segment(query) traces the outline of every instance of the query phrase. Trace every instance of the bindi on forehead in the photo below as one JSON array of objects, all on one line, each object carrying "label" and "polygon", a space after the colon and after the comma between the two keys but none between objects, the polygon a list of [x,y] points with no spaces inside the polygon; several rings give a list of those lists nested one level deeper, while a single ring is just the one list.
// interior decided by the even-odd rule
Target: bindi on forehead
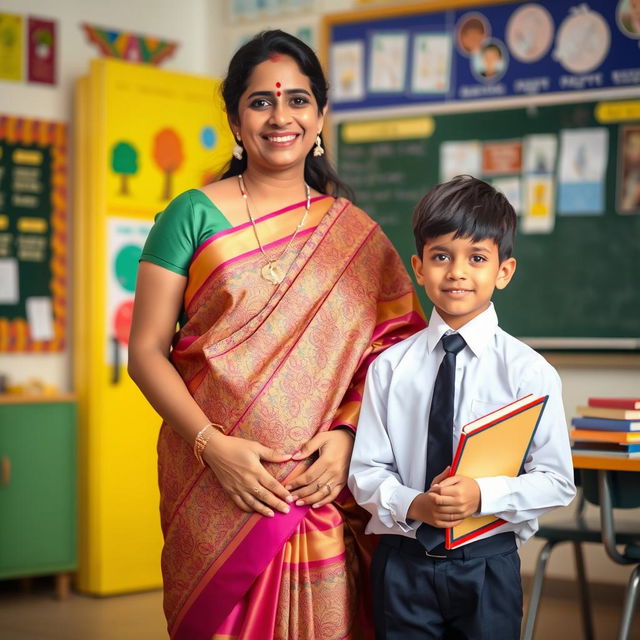
[{"label": "bindi on forehead", "polygon": [[275,85],[278,90],[276,93],[276,94],[278,97],[281,96],[281,92],[279,89],[281,88],[281,84],[278,80]]}]

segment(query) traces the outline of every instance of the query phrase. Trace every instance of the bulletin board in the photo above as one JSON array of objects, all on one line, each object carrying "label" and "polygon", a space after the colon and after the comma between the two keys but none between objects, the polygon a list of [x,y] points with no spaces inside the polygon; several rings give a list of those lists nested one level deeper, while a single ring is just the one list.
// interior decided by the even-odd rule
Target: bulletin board
[{"label": "bulletin board", "polygon": [[[579,212],[566,216],[556,212],[553,229],[547,233],[518,233],[514,253],[519,263],[513,282],[494,297],[501,324],[509,332],[525,339],[544,339],[539,344],[568,346],[578,337],[582,346],[607,344],[611,347],[633,346],[640,336],[640,215],[620,213],[617,173],[622,135],[628,123],[603,122],[602,107],[619,103],[580,103],[482,112],[454,114],[360,122],[344,122],[338,126],[337,151],[340,177],[354,188],[358,205],[379,222],[400,253],[408,268],[410,257],[416,250],[411,230],[411,217],[414,206],[430,186],[441,180],[439,156],[442,143],[471,140],[481,144],[508,141],[510,145],[536,134],[560,136],[562,131],[578,127],[591,127],[608,132],[609,142],[605,173],[602,214]],[[405,127],[404,137],[385,136],[385,130]],[[491,183],[497,178],[479,175]],[[519,226],[526,223],[521,216]],[[640,119],[640,100],[637,106]]]},{"label": "bulletin board", "polygon": [[472,100],[574,93],[595,89],[634,87],[640,84],[640,69],[637,63],[640,34],[640,17],[632,16],[629,0],[558,0],[543,2],[506,2],[502,0],[445,0],[382,9],[331,15],[325,19],[325,59],[329,69],[333,112],[386,107],[463,102]]},{"label": "bulletin board", "polygon": [[5,116],[0,116],[0,352],[60,351],[64,348],[67,310],[67,131],[65,124]]},{"label": "bulletin board", "polygon": [[[629,203],[627,182],[635,180],[640,190],[640,91],[629,86],[620,88],[623,78],[631,78],[632,60],[619,57],[631,45],[637,59],[638,36],[623,35],[619,21],[624,2],[590,2],[588,6],[608,25],[609,45],[596,67],[572,75],[558,57],[563,50],[557,34],[568,18],[584,20],[586,11],[574,12],[572,3],[560,1],[552,3],[491,3],[453,2],[329,16],[326,23],[326,54],[333,91],[344,68],[336,64],[335,44],[342,56],[341,43],[362,37],[364,75],[355,84],[362,100],[332,102],[334,147],[339,174],[355,191],[356,202],[381,224],[407,265],[416,250],[411,232],[411,211],[428,188],[458,173],[471,173],[503,190],[521,215],[515,250],[519,268],[511,285],[494,296],[502,327],[540,349],[640,350],[640,200]],[[413,57],[407,56],[402,94],[373,92],[368,72],[380,34],[409,32],[406,48],[411,50],[422,32],[449,36],[451,48],[446,92],[418,95],[412,94]],[[469,18],[486,18],[491,30],[490,41],[498,41],[511,61],[498,78],[485,83],[471,67],[470,56],[461,54],[456,29]],[[553,39],[531,68],[514,61],[512,16],[525,8],[541,7],[552,17]],[[549,138],[554,146],[546,168],[527,166],[528,144]],[[546,206],[550,216],[537,216],[528,179],[548,184]],[[456,160],[455,147],[459,143],[477,145],[479,162],[474,167]],[[597,165],[595,180],[571,180],[576,165]],[[632,131],[638,144],[637,165],[631,166],[625,156]],[[608,91],[585,92],[593,81]],[[383,42],[388,52],[393,50],[393,41]],[[530,93],[525,97],[516,93],[526,87]],[[376,89],[392,80],[382,77]],[[421,296],[426,309],[431,308],[425,296]],[[492,96],[489,88],[503,87]]]}]

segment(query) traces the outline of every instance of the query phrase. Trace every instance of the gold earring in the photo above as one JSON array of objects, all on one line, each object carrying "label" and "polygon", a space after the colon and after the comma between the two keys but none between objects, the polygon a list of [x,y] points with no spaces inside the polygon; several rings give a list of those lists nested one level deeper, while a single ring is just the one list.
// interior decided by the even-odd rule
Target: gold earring
[{"label": "gold earring", "polygon": [[313,150],[313,156],[315,157],[319,157],[323,155],[324,155],[324,148],[322,147],[322,143],[319,133],[316,138],[315,146]]},{"label": "gold earring", "polygon": [[232,155],[238,160],[242,160],[244,150],[240,143],[241,139],[239,132],[236,135],[236,142],[234,146],[232,151]]}]

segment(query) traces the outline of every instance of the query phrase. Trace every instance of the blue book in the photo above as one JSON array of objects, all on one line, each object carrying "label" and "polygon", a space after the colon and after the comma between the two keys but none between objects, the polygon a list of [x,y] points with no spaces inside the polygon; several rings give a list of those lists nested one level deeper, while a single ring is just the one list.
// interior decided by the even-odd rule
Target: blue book
[{"label": "blue book", "polygon": [[636,420],[608,419],[602,418],[580,417],[574,417],[571,422],[574,427],[582,429],[592,429],[618,431],[640,431],[640,421]]}]

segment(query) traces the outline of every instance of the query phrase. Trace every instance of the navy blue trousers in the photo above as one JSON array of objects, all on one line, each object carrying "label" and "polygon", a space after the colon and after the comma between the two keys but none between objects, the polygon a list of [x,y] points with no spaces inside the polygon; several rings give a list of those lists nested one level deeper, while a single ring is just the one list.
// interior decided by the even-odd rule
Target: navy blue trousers
[{"label": "navy blue trousers", "polygon": [[428,557],[418,541],[403,536],[383,535],[373,558],[371,571],[373,586],[374,619],[377,640],[519,640],[522,615],[522,593],[519,558],[513,533],[502,533],[451,551],[435,548],[431,555],[447,554],[446,558]]}]

